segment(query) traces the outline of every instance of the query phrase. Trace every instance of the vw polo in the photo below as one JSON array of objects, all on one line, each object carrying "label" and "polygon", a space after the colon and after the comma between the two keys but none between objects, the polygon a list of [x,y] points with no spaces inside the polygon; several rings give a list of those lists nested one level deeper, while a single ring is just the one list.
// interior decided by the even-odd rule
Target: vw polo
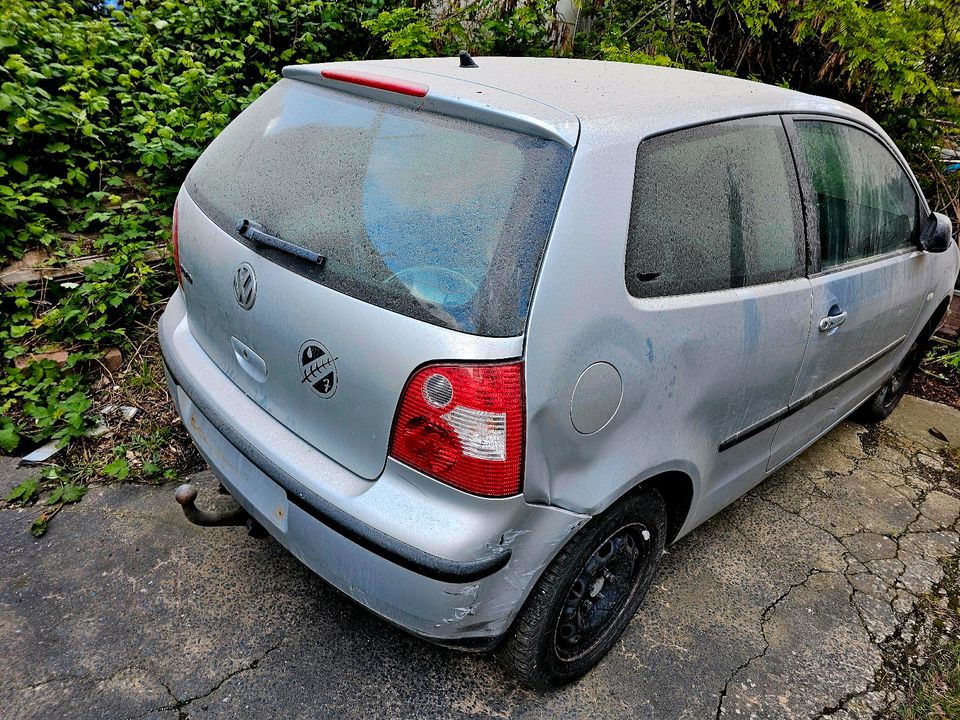
[{"label": "vw polo", "polygon": [[865,421],[881,420],[895,408],[932,332],[946,311],[960,259],[947,218],[932,212],[903,156],[875,121],[845,104],[752,82],[659,67],[552,59],[466,58],[340,63],[287,67],[281,80],[226,127],[189,172],[174,209],[174,257],[180,285],[167,306],[159,331],[171,394],[199,450],[242,508],[312,570],[378,615],[430,641],[476,650],[496,648],[524,683],[541,688],[568,682],[591,669],[620,636],[643,599],[664,549],[758,483],[856,410]]}]

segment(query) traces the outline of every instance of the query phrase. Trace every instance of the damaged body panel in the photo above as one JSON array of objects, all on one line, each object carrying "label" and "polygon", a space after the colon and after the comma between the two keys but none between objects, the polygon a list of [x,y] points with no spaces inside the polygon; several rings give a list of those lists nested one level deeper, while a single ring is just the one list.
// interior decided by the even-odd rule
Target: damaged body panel
[{"label": "damaged body panel", "polygon": [[877,421],[895,408],[952,291],[960,261],[947,219],[932,213],[911,171],[890,139],[868,116],[842,103],[747,81],[667,68],[559,59],[479,58],[475,66],[440,58],[336,63],[285,68],[284,77],[219,135],[189,173],[174,210],[174,254],[180,284],[159,325],[170,393],[199,450],[243,510],[312,570],[380,616],[426,639],[482,650],[502,642],[523,682],[540,688],[567,682],[590,670],[622,633],[650,584],[664,548],[756,485],[859,407]]},{"label": "damaged body panel", "polygon": [[292,434],[234,385],[213,363],[191,333],[182,295],[176,294],[162,319],[160,329],[169,382],[178,408],[197,447],[227,489],[248,513],[299,559],[332,584],[383,617],[426,638],[437,641],[499,638],[545,565],[589,517],[553,507],[527,503],[521,495],[499,500],[469,497],[391,459],[375,483],[357,477]]}]

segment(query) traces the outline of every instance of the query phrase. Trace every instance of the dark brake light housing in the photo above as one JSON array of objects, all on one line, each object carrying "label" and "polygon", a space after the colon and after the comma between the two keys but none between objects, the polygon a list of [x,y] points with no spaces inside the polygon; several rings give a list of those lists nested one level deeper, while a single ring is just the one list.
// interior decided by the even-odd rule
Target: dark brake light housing
[{"label": "dark brake light housing", "polygon": [[519,494],[522,486],[522,465],[524,442],[525,403],[522,361],[492,364],[441,364],[425,366],[414,373],[405,387],[394,423],[390,447],[390,456],[436,479],[466,492],[487,497],[504,497]]}]

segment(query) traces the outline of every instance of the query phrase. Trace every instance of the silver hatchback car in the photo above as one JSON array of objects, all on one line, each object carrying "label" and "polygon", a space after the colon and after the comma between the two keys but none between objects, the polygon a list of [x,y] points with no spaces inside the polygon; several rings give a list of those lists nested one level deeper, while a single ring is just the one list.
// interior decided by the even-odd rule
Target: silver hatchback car
[{"label": "silver hatchback car", "polygon": [[524,683],[541,688],[568,682],[594,667],[623,631],[643,599],[664,549],[772,473],[857,409],[865,420],[883,419],[898,402],[931,334],[945,313],[960,261],[948,219],[931,210],[903,157],[880,127],[863,113],[838,102],[737,79],[657,67],[568,59],[456,58],[293,66],[210,145],[188,175],[174,209],[174,255],[180,281],[159,328],[172,397],[200,451],[243,510],[317,574],[382,617],[430,641],[471,649],[496,648]]}]

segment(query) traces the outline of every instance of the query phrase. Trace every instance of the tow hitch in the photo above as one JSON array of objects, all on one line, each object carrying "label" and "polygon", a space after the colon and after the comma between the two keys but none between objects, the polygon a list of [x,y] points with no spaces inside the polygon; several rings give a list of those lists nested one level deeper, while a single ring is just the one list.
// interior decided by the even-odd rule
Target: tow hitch
[{"label": "tow hitch", "polygon": [[260,524],[253,518],[237,503],[234,507],[217,512],[207,511],[197,507],[195,503],[198,496],[198,489],[193,484],[182,484],[175,490],[175,499],[181,506],[184,514],[188,521],[199,526],[209,527],[224,526],[246,526],[251,537],[265,537],[267,533]]}]

